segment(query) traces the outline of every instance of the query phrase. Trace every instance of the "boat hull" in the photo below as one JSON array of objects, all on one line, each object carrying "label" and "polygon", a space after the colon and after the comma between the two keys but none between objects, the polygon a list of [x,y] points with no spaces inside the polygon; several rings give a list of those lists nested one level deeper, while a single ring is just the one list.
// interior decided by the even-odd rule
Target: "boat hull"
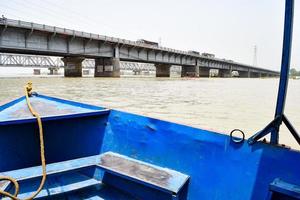
[{"label": "boat hull", "polygon": [[[273,146],[259,142],[253,145],[249,145],[246,140],[241,143],[234,143],[229,136],[219,133],[178,124],[124,112],[115,110],[107,110],[99,107],[97,112],[91,111],[90,115],[81,113],[62,117],[49,116],[44,118],[43,122],[45,135],[45,151],[47,164],[64,162],[69,160],[104,154],[110,151],[146,163],[168,169],[174,170],[190,177],[177,198],[194,200],[199,199],[266,199],[269,194],[269,185],[277,178],[300,186],[300,175],[299,171],[300,161],[300,152],[277,146]],[[0,173],[13,170],[28,168],[40,165],[38,131],[36,121],[17,119],[7,122],[0,123]],[[91,177],[98,173],[95,179],[133,198],[142,199],[172,199],[173,197],[149,187],[152,183],[142,184],[133,178],[129,179],[112,173],[104,173],[93,167]],[[81,195],[89,197],[89,193],[98,196],[100,192],[89,187],[81,190]],[[63,194],[76,199],[76,191]],[[66,101],[71,105],[80,106],[77,102]],[[84,169],[85,175],[90,170]]]}]

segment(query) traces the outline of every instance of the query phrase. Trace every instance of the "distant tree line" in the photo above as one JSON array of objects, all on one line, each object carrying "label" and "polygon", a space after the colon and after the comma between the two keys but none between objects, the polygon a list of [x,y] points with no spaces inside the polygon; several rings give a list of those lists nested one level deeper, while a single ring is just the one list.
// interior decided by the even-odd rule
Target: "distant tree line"
[{"label": "distant tree line", "polygon": [[294,68],[293,67],[290,71],[290,76],[300,76],[300,71],[298,71]]}]

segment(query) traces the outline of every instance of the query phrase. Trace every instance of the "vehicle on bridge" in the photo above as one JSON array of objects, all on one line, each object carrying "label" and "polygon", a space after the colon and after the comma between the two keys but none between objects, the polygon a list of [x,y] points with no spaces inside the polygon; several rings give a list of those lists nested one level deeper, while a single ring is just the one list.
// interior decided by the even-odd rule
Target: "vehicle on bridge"
[{"label": "vehicle on bridge", "polygon": [[215,58],[215,54],[207,53],[203,53],[200,55],[210,58]]},{"label": "vehicle on bridge", "polygon": [[156,42],[155,42],[143,39],[139,39],[138,41],[137,39],[137,43],[144,44],[151,46],[157,47],[160,45]]},{"label": "vehicle on bridge", "polygon": [[200,55],[200,52],[192,50],[189,50],[188,53],[191,54],[196,55]]}]

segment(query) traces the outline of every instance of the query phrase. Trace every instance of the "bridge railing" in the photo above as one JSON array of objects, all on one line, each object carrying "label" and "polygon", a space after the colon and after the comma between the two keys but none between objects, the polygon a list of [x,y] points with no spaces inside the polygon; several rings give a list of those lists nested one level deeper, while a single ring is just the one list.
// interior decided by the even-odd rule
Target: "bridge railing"
[{"label": "bridge railing", "polygon": [[92,39],[108,41],[109,42],[122,43],[124,44],[137,46],[147,48],[152,48],[152,49],[168,51],[176,53],[184,54],[188,55],[190,53],[183,51],[169,48],[158,46],[153,46],[137,42],[119,38],[114,37],[110,37],[97,34],[74,30],[52,26],[41,24],[36,23],[10,19],[4,18],[0,18],[0,24],[7,25],[35,30],[47,31],[49,32],[65,34],[71,35],[79,37],[83,37]]}]

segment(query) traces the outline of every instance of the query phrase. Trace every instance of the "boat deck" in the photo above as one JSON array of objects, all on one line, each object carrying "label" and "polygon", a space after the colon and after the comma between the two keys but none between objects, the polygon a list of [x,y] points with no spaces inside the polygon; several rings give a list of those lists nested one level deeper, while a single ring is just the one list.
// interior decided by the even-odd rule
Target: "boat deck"
[{"label": "boat deck", "polygon": [[[38,95],[30,97],[31,104],[34,109],[38,111],[44,122],[45,121],[55,119],[72,118],[77,117],[97,115],[105,115],[109,113],[108,109],[98,107],[79,103],[66,100],[59,99],[42,95]],[[26,99],[22,97],[14,101],[4,105],[0,107],[0,125],[3,124],[15,123],[35,121],[35,117],[33,117],[27,106]]]}]

